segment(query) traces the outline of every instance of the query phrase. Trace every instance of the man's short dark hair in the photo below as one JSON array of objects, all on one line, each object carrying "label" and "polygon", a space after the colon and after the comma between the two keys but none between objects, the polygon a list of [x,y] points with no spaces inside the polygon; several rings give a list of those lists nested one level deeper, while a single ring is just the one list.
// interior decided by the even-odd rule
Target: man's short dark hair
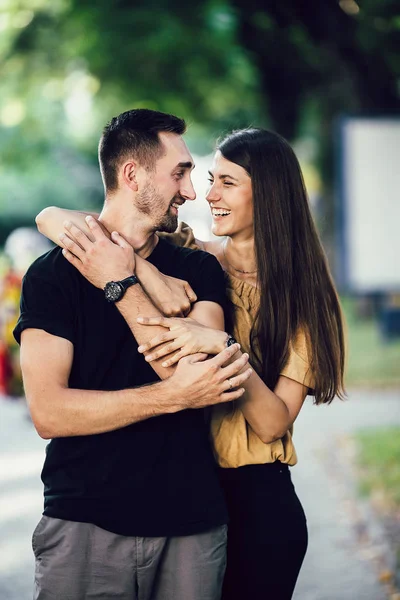
[{"label": "man's short dark hair", "polygon": [[150,170],[154,168],[156,161],[162,154],[162,145],[159,138],[159,132],[174,133],[180,135],[185,134],[186,124],[184,120],[169,114],[147,109],[134,109],[125,112],[112,119],[105,127],[99,144],[99,161],[105,187],[107,192],[114,192],[118,187],[117,173],[118,168],[124,160],[131,158],[137,160],[140,165]]}]

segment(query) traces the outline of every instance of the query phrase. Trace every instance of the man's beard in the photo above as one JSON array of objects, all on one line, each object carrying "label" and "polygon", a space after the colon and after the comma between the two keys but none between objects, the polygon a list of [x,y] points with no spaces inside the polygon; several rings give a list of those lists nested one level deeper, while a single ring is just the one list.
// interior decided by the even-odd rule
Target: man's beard
[{"label": "man's beard", "polygon": [[[141,193],[136,198],[135,204],[139,211],[147,216],[151,216],[154,226],[154,231],[160,231],[168,233],[172,233],[177,229],[178,221],[177,215],[171,214],[169,205],[167,213],[162,214],[165,204],[165,200],[157,191],[153,185],[149,182],[146,185]],[[174,198],[170,201],[173,202]]]}]

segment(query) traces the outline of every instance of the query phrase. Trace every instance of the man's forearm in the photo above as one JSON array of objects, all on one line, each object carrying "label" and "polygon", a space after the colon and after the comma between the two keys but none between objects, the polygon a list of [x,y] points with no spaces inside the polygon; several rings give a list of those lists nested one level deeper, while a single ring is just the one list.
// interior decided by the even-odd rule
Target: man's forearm
[{"label": "man's forearm", "polygon": [[[184,407],[175,403],[175,395],[168,382],[158,382],[151,385],[118,391],[97,391],[66,388],[59,388],[55,390],[47,390],[48,402],[43,401],[43,396],[40,403],[30,401],[28,389],[27,397],[30,407],[33,421],[40,436],[46,439],[57,437],[63,437],[98,434],[118,429],[143,420],[163,414],[176,412]],[[57,410],[54,410],[55,398],[57,403]]]},{"label": "man's forearm", "polygon": [[[164,327],[146,327],[136,322],[139,315],[149,317],[154,316],[163,316],[159,310],[155,307],[139,283],[128,288],[124,296],[116,305],[126,322],[139,345],[143,344],[159,334],[165,333]],[[175,367],[162,367],[161,363],[165,360],[165,356],[164,359],[156,360],[150,363],[154,370],[161,379],[166,379],[175,371]]]}]

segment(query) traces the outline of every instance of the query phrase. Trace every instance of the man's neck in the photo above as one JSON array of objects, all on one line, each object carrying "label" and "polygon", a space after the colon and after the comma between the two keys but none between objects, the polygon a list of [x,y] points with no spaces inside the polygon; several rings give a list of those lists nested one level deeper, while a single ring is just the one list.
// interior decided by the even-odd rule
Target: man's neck
[{"label": "man's neck", "polygon": [[149,224],[144,222],[143,216],[139,214],[131,207],[129,211],[123,209],[124,203],[118,201],[118,199],[113,197],[111,201],[106,199],[104,206],[98,220],[111,233],[116,230],[133,248],[137,254],[144,258],[148,257],[158,243],[158,237],[153,230],[149,226]]}]

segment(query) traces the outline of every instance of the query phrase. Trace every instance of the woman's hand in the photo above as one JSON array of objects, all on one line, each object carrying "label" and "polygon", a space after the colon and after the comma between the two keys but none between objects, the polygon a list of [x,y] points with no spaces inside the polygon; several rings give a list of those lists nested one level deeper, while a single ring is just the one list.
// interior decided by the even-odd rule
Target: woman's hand
[{"label": "woman's hand", "polygon": [[77,227],[69,222],[64,224],[66,232],[60,235],[60,240],[64,246],[63,253],[66,259],[77,268],[86,279],[96,287],[103,289],[107,282],[121,280],[135,273],[135,254],[131,245],[115,231],[111,234],[112,241],[104,234],[98,222],[92,217],[86,217],[86,221],[93,235],[94,243]]},{"label": "woman's hand", "polygon": [[137,320],[141,325],[156,325],[164,327],[169,330],[162,334],[155,337],[145,344],[139,346],[138,351],[142,353],[149,352],[144,359],[149,362],[170,354],[178,350],[178,352],[161,364],[164,367],[170,367],[186,356],[197,353],[217,354],[224,349],[226,340],[228,336],[227,333],[206,327],[191,318],[139,317],[138,317]]},{"label": "woman's hand", "polygon": [[186,281],[162,274],[156,267],[141,257],[136,256],[136,274],[144,290],[155,306],[167,317],[176,316],[186,316],[191,311],[191,303],[196,302],[197,297],[190,285]]}]

